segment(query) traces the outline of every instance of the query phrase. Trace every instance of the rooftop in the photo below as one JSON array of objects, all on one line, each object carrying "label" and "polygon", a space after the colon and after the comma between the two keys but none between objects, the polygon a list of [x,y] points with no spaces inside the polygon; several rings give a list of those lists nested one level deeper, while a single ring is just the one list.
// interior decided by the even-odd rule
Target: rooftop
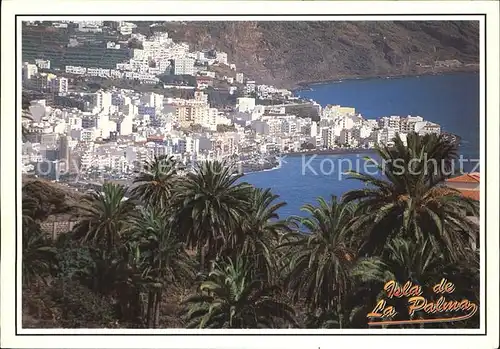
[{"label": "rooftop", "polygon": [[479,183],[480,181],[480,173],[478,172],[474,172],[451,178],[446,180],[446,182],[459,183]]},{"label": "rooftop", "polygon": [[460,190],[461,194],[471,199],[478,201],[480,200],[480,191],[476,190]]}]

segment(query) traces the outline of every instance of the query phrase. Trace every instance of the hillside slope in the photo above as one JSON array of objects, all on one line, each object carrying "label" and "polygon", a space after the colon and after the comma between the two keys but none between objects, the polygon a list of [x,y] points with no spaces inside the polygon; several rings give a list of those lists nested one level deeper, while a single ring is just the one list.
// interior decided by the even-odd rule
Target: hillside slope
[{"label": "hillside slope", "polygon": [[[360,77],[413,75],[436,72],[463,70],[476,70],[479,59],[479,22],[464,21],[372,22],[368,21],[356,22],[311,22],[291,22],[166,22],[164,26],[174,40],[187,41],[195,49],[214,48],[228,53],[230,61],[236,64],[237,68],[260,82],[292,87],[302,83]],[[461,66],[432,68],[436,61],[455,60],[462,62]]]}]

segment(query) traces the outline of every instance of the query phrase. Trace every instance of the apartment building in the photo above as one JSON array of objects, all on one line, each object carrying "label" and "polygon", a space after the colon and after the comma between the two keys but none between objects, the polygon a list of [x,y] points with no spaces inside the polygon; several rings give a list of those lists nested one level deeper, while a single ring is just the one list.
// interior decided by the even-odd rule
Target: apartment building
[{"label": "apartment building", "polygon": [[255,106],[255,98],[243,97],[239,97],[241,98],[237,98],[237,110],[240,112],[251,112],[254,110]]},{"label": "apartment building", "polygon": [[245,93],[249,94],[254,93],[256,88],[256,84],[255,81],[247,81],[245,87]]},{"label": "apartment building", "polygon": [[331,149],[335,147],[337,138],[333,129],[329,127],[323,127],[325,128],[321,128],[321,138],[323,147],[326,148]]},{"label": "apartment building", "polygon": [[179,57],[174,60],[174,74],[177,75],[193,75],[195,74],[194,67],[195,60],[193,58],[185,57]]},{"label": "apartment building", "polygon": [[226,52],[216,52],[216,61],[221,64],[228,65],[228,56]]},{"label": "apartment building", "polygon": [[415,123],[415,132],[422,136],[428,134],[435,134],[439,135],[441,131],[441,128],[439,124],[433,123],[429,121],[421,121],[423,122],[419,122]]},{"label": "apartment building", "polygon": [[244,83],[244,74],[242,73],[236,73],[236,75],[235,79],[237,83],[242,84]]},{"label": "apartment building", "polygon": [[35,62],[35,64],[38,68],[43,69],[50,69],[51,65],[51,64],[50,60],[36,59]]},{"label": "apartment building", "polygon": [[32,78],[38,74],[38,69],[37,65],[28,63],[29,62],[24,62],[23,65],[22,71],[22,75],[23,81],[32,79]]},{"label": "apartment building", "polygon": [[385,144],[389,146],[395,145],[394,144],[393,140],[398,132],[398,130],[392,128],[386,127],[385,127],[378,130],[377,135],[377,143],[380,144]]}]

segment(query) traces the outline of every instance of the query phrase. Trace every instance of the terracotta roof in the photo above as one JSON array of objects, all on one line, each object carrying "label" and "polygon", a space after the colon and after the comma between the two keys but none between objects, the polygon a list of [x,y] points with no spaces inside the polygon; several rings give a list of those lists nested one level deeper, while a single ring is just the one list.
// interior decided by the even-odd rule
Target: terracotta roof
[{"label": "terracotta roof", "polygon": [[479,201],[480,197],[480,191],[478,190],[460,190],[460,191],[462,194],[463,195],[474,200],[475,200]]},{"label": "terracotta roof", "polygon": [[476,172],[474,173],[470,173],[459,176],[452,178],[447,179],[446,182],[465,183],[479,183],[480,181],[480,173]]},{"label": "terracotta roof", "polygon": [[480,173],[478,172],[472,172],[474,173],[469,173],[470,176],[478,180],[477,181],[478,183],[480,180]]}]

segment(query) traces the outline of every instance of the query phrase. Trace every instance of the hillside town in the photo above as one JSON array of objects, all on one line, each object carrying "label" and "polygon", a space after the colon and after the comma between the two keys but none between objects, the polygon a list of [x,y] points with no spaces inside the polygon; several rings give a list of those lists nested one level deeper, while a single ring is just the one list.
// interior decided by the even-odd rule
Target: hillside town
[{"label": "hillside town", "polygon": [[[191,50],[188,44],[174,42],[166,32],[156,32],[149,37],[135,32],[136,24],[125,22],[67,22],[51,22],[55,28],[73,26],[77,34],[69,39],[68,46],[83,45],[89,34],[113,31],[121,40],[106,42],[106,50],[125,50],[129,58],[115,64],[114,69],[106,66],[55,65],[44,56],[22,63],[23,95],[27,94],[27,118],[23,118],[23,126],[30,131],[23,141],[22,152],[23,172],[58,180],[77,173],[81,180],[99,174],[111,179],[126,180],[150,159],[163,155],[173,156],[185,164],[211,159],[235,161],[245,173],[280,166],[276,157],[281,154],[344,149],[371,149],[377,144],[390,144],[397,132],[404,138],[410,131],[421,134],[441,132],[440,126],[417,116],[383,116],[378,119],[366,119],[352,107],[328,105],[323,108],[317,102],[296,98],[292,91],[271,86],[258,84],[251,77],[240,72],[227,53],[211,48],[200,51]],[[213,94],[224,95],[226,100],[216,102]],[[133,83],[129,88],[123,88],[124,80]]]},{"label": "hillside town", "polygon": [[[480,74],[409,76],[394,81],[387,62],[405,68],[395,51],[394,32],[408,34],[406,48],[418,51],[433,37],[450,51],[432,49],[450,66],[458,45],[479,45],[479,27],[446,20],[416,21],[312,19],[220,20],[219,15],[164,21],[53,21],[47,15],[36,21],[16,21],[22,35],[15,84],[22,81],[21,98],[17,98],[15,161],[22,168],[21,184],[15,184],[16,203],[1,211],[15,222],[5,225],[4,234],[15,238],[6,250],[15,251],[15,286],[23,301],[15,301],[16,325],[35,333],[39,329],[77,329],[76,334],[88,329],[162,330],[163,335],[178,329],[238,330],[263,329],[342,331],[474,329],[484,327],[483,278],[485,235],[484,201],[487,191],[479,172],[485,164],[481,99]],[[366,75],[327,75],[324,71],[348,63],[354,69],[368,68],[374,62],[377,78]],[[54,18],[118,19],[118,15],[107,16],[62,15]],[[437,60],[417,52],[421,64]],[[468,61],[480,61],[470,46]],[[445,37],[441,32],[462,34]]]}]

